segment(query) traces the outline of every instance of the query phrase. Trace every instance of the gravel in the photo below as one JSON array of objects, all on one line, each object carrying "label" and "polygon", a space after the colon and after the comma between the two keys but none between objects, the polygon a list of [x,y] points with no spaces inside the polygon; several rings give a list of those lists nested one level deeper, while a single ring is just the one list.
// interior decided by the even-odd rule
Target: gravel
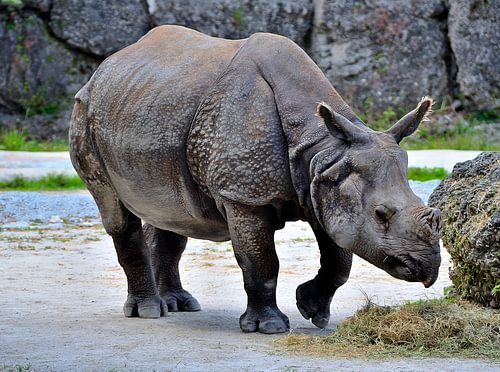
[{"label": "gravel", "polygon": [[[57,227],[65,223],[82,224],[95,224],[99,222],[99,212],[90,194],[85,191],[69,192],[30,192],[9,191],[5,192],[0,192],[0,221],[2,221],[4,227],[20,227],[29,225],[34,223],[43,224],[44,226]],[[424,182],[414,181],[410,181],[410,185],[414,192],[425,202],[434,189],[441,182],[438,180]]]}]

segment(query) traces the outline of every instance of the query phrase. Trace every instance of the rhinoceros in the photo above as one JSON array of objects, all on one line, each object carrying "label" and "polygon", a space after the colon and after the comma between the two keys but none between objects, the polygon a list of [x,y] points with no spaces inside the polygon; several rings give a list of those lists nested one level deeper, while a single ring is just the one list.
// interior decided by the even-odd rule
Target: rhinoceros
[{"label": "rhinoceros", "polygon": [[274,232],[288,221],[303,220],[310,224],[319,244],[321,266],[316,276],[297,288],[296,299],[300,313],[319,327],[325,327],[329,322],[331,300],[337,289],[347,281],[354,253],[399,279],[422,282],[427,288],[436,281],[440,261],[439,236],[440,210],[427,207],[411,190],[406,177],[408,155],[397,144],[412,133],[431,110],[432,100],[427,98],[385,132],[374,131],[365,125],[339,95],[317,66],[302,49],[285,37],[267,33],[257,33],[244,40],[229,40],[211,37],[183,27],[167,25],[155,28],[137,42],[108,57],[76,96],[70,126],[71,160],[98,205],[105,231],[112,237],[119,261],[127,276],[128,296],[123,309],[127,317],[157,318],[171,311],[198,311],[201,305],[181,286],[178,263],[189,237],[214,241],[231,241],[237,261],[243,272],[244,286],[248,298],[247,307],[239,322],[243,332],[279,333],[289,329],[289,319],[276,306],[276,288],[279,265],[274,243]]}]

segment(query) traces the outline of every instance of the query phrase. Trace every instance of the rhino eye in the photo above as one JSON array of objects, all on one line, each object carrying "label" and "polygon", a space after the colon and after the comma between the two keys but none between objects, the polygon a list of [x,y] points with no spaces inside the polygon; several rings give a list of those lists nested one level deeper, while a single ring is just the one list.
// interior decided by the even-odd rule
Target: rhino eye
[{"label": "rhino eye", "polygon": [[375,208],[375,213],[381,224],[383,224],[386,230],[390,229],[389,228],[389,222],[390,218],[394,215],[394,212],[382,205],[380,205]]}]

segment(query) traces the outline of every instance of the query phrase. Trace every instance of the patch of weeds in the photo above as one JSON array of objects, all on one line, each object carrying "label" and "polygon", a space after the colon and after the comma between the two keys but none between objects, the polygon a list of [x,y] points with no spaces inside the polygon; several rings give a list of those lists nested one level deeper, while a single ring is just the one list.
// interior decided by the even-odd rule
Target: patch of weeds
[{"label": "patch of weeds", "polygon": [[465,119],[470,122],[479,124],[480,123],[487,123],[496,122],[500,121],[500,116],[498,112],[493,110],[483,110],[479,111],[471,112],[465,114]]},{"label": "patch of weeds", "polygon": [[326,336],[291,335],[279,340],[278,344],[298,353],[330,355],[340,357],[352,356],[369,358],[406,357],[459,357],[482,358],[493,360],[500,360],[500,312],[454,299],[427,300],[411,301],[395,307],[379,306],[369,302],[354,315],[341,322],[333,334]]},{"label": "patch of weeds", "polygon": [[494,296],[498,294],[500,294],[500,280],[494,287],[491,291],[491,294]]},{"label": "patch of weeds", "polygon": [[15,248],[16,250],[25,251],[32,251],[36,250],[36,247],[32,245],[24,244],[20,243],[22,244],[18,244],[16,248]]},{"label": "patch of weeds", "polygon": [[50,152],[55,151],[68,151],[69,147],[68,141],[63,139],[59,139],[51,141],[38,141],[30,139],[26,133],[18,131],[14,129],[0,134],[0,150],[15,151],[30,151],[35,152],[42,151],[46,151]]},{"label": "patch of weeds", "polygon": [[84,242],[93,242],[100,241],[101,239],[100,237],[94,236],[90,236],[86,237],[83,241]]},{"label": "patch of weeds", "polygon": [[445,135],[438,137],[429,137],[422,139],[408,137],[401,142],[401,147],[407,150],[443,149],[462,150],[494,151],[500,151],[500,144],[496,143],[492,143],[484,133],[476,132],[468,132],[463,134],[459,134],[458,133],[450,135]]},{"label": "patch of weeds", "polygon": [[291,242],[295,243],[312,242],[316,240],[312,238],[311,238],[296,237],[294,238],[290,238]]},{"label": "patch of weeds", "polygon": [[4,150],[13,151],[18,151],[25,146],[26,142],[26,136],[20,132],[15,130],[11,130],[2,134],[0,137],[0,148]]},{"label": "patch of weeds", "polygon": [[376,118],[375,118],[369,122],[369,127],[377,131],[382,131],[387,129],[393,124],[397,121],[397,116],[395,111],[391,109],[388,109],[383,112]]},{"label": "patch of weeds", "polygon": [[57,102],[48,100],[42,92],[37,93],[39,94],[33,94],[26,98],[21,99],[20,102],[26,109],[26,113],[25,114],[28,118],[38,114],[45,115],[50,115],[54,114],[58,112],[60,108]]},{"label": "patch of weeds", "polygon": [[407,178],[410,180],[423,181],[436,180],[434,179],[442,180],[447,177],[449,173],[445,168],[435,167],[431,168],[425,167],[408,167]]},{"label": "patch of weeds", "polygon": [[5,241],[9,243],[13,243],[17,242],[22,243],[22,242],[27,243],[25,242],[31,243],[35,243],[39,242],[44,238],[40,236],[34,236],[36,237],[30,236],[17,236],[13,235],[15,236],[0,236],[0,240]]},{"label": "patch of weeds", "polygon": [[0,190],[22,190],[26,191],[43,190],[67,190],[84,189],[85,185],[78,176],[62,174],[49,174],[37,179],[28,179],[24,177],[18,176],[6,181],[0,181]]},{"label": "patch of weeds", "polygon": [[[436,149],[473,150],[486,151],[500,151],[500,145],[498,132],[500,117],[498,111],[487,110],[464,113],[458,113],[442,104],[432,115],[430,121],[422,123],[413,135],[405,138],[401,143],[402,148],[409,150]],[[373,101],[369,96],[363,103],[363,109],[366,113],[359,116],[370,128],[377,131],[383,131],[389,128],[408,111],[401,108],[390,108],[379,114],[371,114],[371,108]]]},{"label": "patch of weeds", "polygon": [[23,0],[0,0],[0,5],[4,6],[13,7],[19,7],[17,8],[23,7],[24,3]]}]

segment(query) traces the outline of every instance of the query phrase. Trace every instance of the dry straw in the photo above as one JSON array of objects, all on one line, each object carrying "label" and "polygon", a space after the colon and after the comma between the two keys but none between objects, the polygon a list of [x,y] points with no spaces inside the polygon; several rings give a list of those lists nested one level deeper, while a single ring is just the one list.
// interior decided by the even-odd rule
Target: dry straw
[{"label": "dry straw", "polygon": [[382,307],[369,302],[353,316],[342,321],[334,333],[328,336],[311,336],[292,334],[276,342],[289,350],[300,353],[330,355],[340,357],[417,357],[428,356],[451,357],[470,357],[500,360],[500,312],[476,306],[466,302],[446,299],[409,302],[397,307]]}]

